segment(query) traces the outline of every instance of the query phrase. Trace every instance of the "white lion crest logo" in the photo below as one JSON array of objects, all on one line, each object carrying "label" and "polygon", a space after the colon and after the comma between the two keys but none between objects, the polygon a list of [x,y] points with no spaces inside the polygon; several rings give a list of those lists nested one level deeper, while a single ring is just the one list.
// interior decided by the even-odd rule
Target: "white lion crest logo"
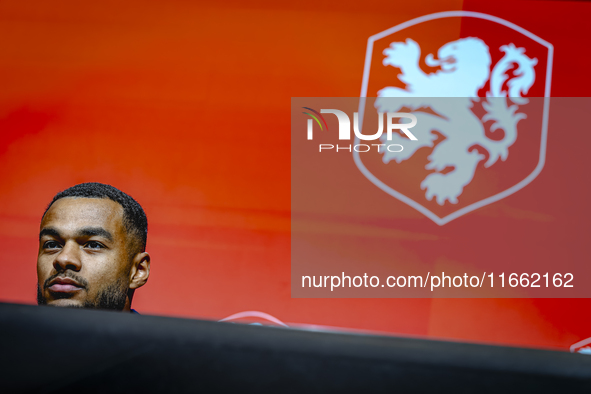
[{"label": "white lion crest logo", "polygon": [[[429,112],[414,111],[418,121],[413,131],[418,140],[413,142],[395,133],[389,142],[384,135],[381,140],[386,144],[403,144],[404,150],[400,152],[384,151],[382,159],[385,164],[393,160],[398,163],[409,158],[421,147],[433,147],[437,136],[432,131],[437,130],[446,138],[432,150],[425,168],[436,172],[429,174],[420,184],[430,202],[434,197],[439,205],[443,206],[447,200],[455,205],[465,186],[472,181],[477,165],[486,157],[470,147],[479,146],[487,150],[489,156],[484,165],[487,169],[500,159],[506,160],[517,137],[517,123],[527,115],[518,112],[519,106],[529,102],[524,96],[536,80],[534,68],[538,59],[526,57],[524,48],[518,48],[512,43],[499,47],[505,55],[490,72],[491,58],[488,46],[479,38],[469,37],[445,44],[438,51],[436,59],[431,53],[424,58],[427,65],[441,68],[436,73],[427,74],[419,67],[420,47],[415,41],[408,39],[404,42],[393,42],[384,52],[383,65],[397,67],[402,71],[398,78],[406,84],[406,88],[386,87],[380,90],[375,105],[379,112],[397,112],[402,108],[413,110],[429,108]],[[471,109],[478,100],[478,92],[488,81],[490,88],[482,105],[486,113],[480,120]],[[499,141],[487,138],[483,122],[494,121],[490,131],[503,130],[504,136]],[[443,171],[452,167],[451,171]]]}]

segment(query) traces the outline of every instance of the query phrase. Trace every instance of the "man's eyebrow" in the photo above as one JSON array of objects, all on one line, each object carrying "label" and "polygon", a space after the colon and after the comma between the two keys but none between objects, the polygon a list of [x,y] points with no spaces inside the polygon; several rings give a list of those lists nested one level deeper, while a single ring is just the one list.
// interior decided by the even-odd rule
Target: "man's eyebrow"
[{"label": "man's eyebrow", "polygon": [[86,227],[77,231],[77,236],[83,236],[87,237],[98,236],[102,237],[112,242],[113,238],[112,234],[103,228],[99,227]]},{"label": "man's eyebrow", "polygon": [[49,227],[48,228],[44,228],[40,231],[39,236],[40,241],[42,237],[48,235],[46,236],[51,236],[55,238],[61,238],[60,234],[55,228]]}]

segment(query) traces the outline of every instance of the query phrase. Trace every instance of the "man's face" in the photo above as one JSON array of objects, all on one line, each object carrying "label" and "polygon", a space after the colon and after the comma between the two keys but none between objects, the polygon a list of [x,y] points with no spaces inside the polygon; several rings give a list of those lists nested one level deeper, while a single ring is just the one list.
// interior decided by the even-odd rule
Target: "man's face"
[{"label": "man's face", "polygon": [[59,306],[107,308],[120,309],[129,308],[127,297],[130,279],[131,258],[129,252],[128,235],[123,224],[123,208],[117,203],[109,199],[85,198],[63,198],[56,201],[46,213],[41,223],[39,250],[37,265],[38,283],[38,303]]}]

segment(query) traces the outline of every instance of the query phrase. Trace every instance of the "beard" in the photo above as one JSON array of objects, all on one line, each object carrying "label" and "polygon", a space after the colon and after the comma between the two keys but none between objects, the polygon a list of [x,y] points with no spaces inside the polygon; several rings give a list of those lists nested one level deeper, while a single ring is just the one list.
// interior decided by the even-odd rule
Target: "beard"
[{"label": "beard", "polygon": [[[96,297],[92,300],[86,299],[82,305],[73,305],[67,307],[78,308],[101,309],[122,311],[126,304],[129,288],[124,278],[120,278],[119,280],[110,284],[103,289],[100,290]],[[37,283],[37,299],[38,305],[48,305],[47,300],[43,294],[41,287]],[[58,298],[67,298],[68,294],[64,294],[64,296]],[[49,278],[44,285],[48,283],[53,278]],[[87,283],[84,288],[88,289]]]}]

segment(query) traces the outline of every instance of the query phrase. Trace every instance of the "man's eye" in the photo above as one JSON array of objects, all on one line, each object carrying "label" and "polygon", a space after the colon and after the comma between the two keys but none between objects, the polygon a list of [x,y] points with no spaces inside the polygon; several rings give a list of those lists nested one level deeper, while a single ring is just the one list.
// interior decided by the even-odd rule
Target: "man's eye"
[{"label": "man's eye", "polygon": [[61,247],[59,243],[55,241],[46,241],[43,245],[44,248],[47,249],[56,249]]},{"label": "man's eye", "polygon": [[85,247],[89,249],[96,249],[96,250],[104,248],[104,245],[96,241],[90,241],[86,243]]}]

